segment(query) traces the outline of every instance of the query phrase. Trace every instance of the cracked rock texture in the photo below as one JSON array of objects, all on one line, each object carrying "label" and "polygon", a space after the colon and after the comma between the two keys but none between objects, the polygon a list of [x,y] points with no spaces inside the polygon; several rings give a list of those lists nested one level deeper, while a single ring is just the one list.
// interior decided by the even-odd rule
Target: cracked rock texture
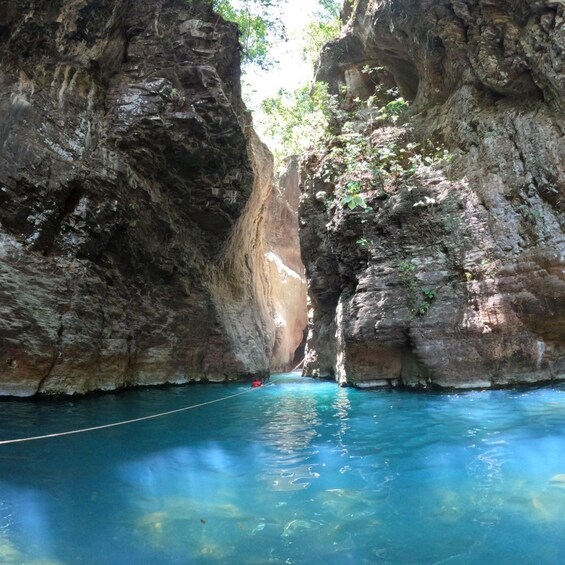
[{"label": "cracked rock texture", "polygon": [[195,380],[219,381],[267,373],[278,333],[266,260],[263,211],[272,194],[270,156],[253,134],[240,99],[237,29],[212,13],[206,2],[177,0],[24,0],[16,2],[0,0],[0,351],[0,394],[74,393],[136,385]]},{"label": "cracked rock texture", "polygon": [[[327,150],[307,157],[302,169],[303,201],[301,208],[302,253],[307,271],[311,307],[305,375],[334,376],[340,383],[358,386],[487,387],[565,378],[565,129],[565,7],[562,2],[539,0],[376,0],[355,2],[341,38],[324,47],[317,75],[336,93],[345,84],[339,130]],[[374,95],[373,106],[385,105],[392,86],[412,105],[398,122],[367,109],[368,96]],[[341,204],[346,181],[357,180],[371,211],[351,210]],[[362,132],[364,157],[345,167],[336,149],[347,151],[353,132]],[[388,147],[395,156],[382,158]]]}]

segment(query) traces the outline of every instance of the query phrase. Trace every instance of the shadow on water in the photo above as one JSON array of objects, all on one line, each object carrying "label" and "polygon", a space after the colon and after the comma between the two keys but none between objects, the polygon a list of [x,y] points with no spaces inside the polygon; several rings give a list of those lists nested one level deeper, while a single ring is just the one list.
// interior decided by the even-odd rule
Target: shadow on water
[{"label": "shadow on water", "polygon": [[270,385],[251,391],[247,385],[175,387],[80,398],[1,402],[0,425],[4,438],[54,432],[131,419],[199,403],[242,392],[246,394],[171,416],[83,434],[0,447],[0,563],[100,564],[147,563],[434,563],[446,560],[456,563],[515,563],[521,554],[543,562],[561,562],[565,557],[565,527],[560,519],[565,508],[565,436],[565,394],[562,388],[514,391],[490,391],[426,395],[399,391],[357,391],[288,374],[273,378]]}]

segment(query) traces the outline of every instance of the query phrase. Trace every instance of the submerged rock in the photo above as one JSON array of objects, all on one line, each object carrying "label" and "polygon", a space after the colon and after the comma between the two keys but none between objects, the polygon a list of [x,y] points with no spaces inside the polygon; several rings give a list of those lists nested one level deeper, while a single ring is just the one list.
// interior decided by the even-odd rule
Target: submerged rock
[{"label": "submerged rock", "polygon": [[196,380],[216,381],[268,373],[277,333],[270,283],[266,274],[263,211],[271,191],[270,180],[259,171],[259,159],[270,159],[253,134],[240,97],[238,30],[213,13],[208,2],[176,0],[109,1],[105,0],[0,2],[0,147],[0,304],[2,308],[0,359],[0,394],[75,393],[135,385]]},{"label": "submerged rock", "polygon": [[[328,82],[333,93],[343,93],[335,136],[325,151],[312,154],[303,162],[301,220],[302,255],[306,264],[311,311],[305,370],[306,375],[333,376],[341,383],[358,386],[487,387],[565,378],[565,139],[563,135],[565,14],[563,5],[547,2],[392,0],[388,2],[356,2],[343,36],[323,49],[317,78]],[[347,195],[359,194],[369,207],[348,206]]]}]

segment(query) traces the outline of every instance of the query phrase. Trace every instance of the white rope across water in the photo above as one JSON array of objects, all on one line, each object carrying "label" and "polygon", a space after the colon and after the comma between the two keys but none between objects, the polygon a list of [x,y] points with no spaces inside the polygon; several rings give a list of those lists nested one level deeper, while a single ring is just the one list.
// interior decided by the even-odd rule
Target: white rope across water
[{"label": "white rope across water", "polygon": [[[126,425],[138,422],[162,417],[194,409],[223,401],[243,395],[258,389],[261,387],[256,387],[234,394],[217,399],[156,414],[141,417],[133,419],[95,426],[62,432],[41,435],[29,437],[7,440],[0,440],[0,445],[28,442],[38,440],[64,436],[88,432],[115,427]],[[300,367],[301,362],[293,371]]]},{"label": "white rope across water", "polygon": [[22,438],[17,439],[5,440],[0,441],[0,445],[26,442],[81,433],[121,426],[152,419],[171,415],[177,413],[194,409],[233,398],[251,392],[256,389],[250,389],[235,394],[202,403],[143,417],[91,427],[62,432]]}]

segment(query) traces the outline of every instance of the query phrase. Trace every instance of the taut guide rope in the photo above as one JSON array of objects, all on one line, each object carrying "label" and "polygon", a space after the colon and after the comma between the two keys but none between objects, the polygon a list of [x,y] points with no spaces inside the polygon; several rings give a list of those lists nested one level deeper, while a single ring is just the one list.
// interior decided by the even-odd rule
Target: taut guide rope
[{"label": "taut guide rope", "polygon": [[[250,389],[234,394],[217,399],[198,404],[185,407],[160,413],[123,421],[85,428],[36,436],[7,440],[1,440],[0,445],[28,442],[37,440],[76,434],[116,427],[166,416],[194,409],[233,398],[252,392],[257,389],[250,388]],[[290,372],[295,371],[302,363],[301,363]]]}]

